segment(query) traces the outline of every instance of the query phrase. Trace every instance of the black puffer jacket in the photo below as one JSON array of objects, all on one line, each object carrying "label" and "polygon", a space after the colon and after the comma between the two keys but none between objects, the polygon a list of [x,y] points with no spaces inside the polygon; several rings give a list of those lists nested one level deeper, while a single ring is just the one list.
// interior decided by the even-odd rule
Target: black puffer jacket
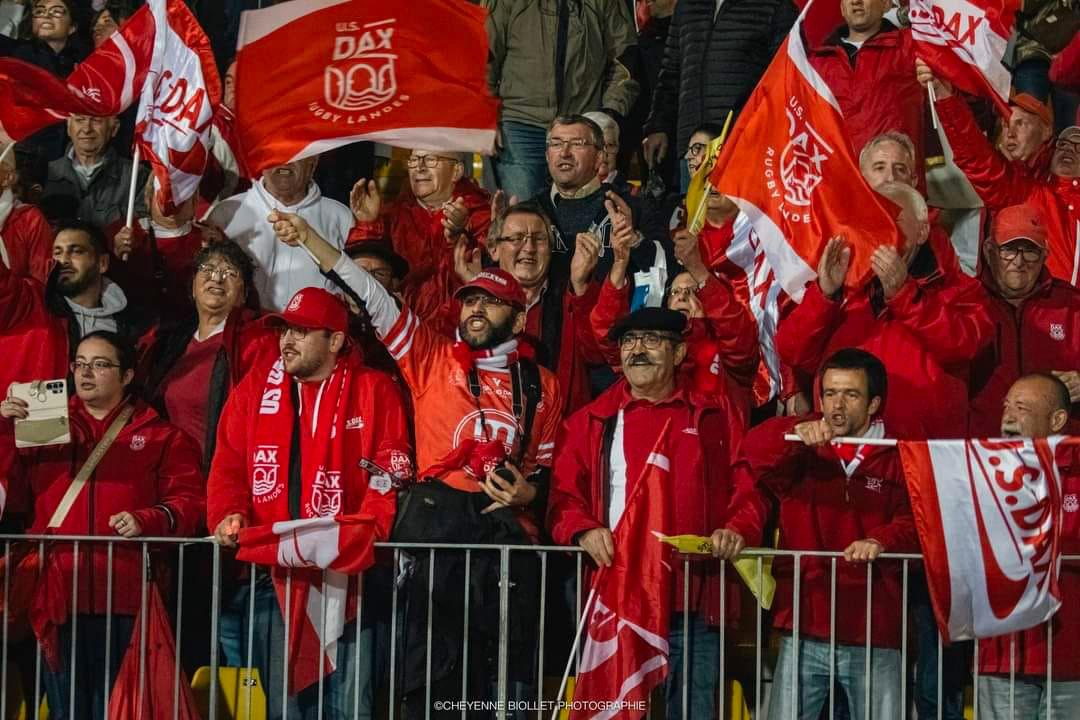
[{"label": "black puffer jacket", "polygon": [[668,34],[664,60],[653,97],[650,115],[645,128],[646,133],[664,132],[676,143],[670,151],[680,154],[684,152],[693,129],[703,122],[723,123],[729,110],[739,111],[749,97],[796,18],[796,10],[791,0],[725,0],[717,13],[715,0],[680,0],[676,7]]}]

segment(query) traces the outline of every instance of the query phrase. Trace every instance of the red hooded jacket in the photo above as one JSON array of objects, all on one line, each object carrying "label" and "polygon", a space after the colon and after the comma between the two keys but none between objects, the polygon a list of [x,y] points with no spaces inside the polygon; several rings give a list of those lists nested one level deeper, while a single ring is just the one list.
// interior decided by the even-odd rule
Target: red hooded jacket
[{"label": "red hooded jacket", "polygon": [[[1051,620],[1053,637],[1052,680],[1057,681],[1080,681],[1080,652],[1077,652],[1076,640],[1080,633],[1080,601],[1080,561],[1073,560],[1060,564],[1059,585],[1063,600],[1060,608]],[[1048,631],[1045,623],[1020,633],[979,640],[979,657],[980,673],[1009,676],[1010,672],[1010,637],[1015,637],[1015,671],[1017,675],[1027,675],[1046,680],[1046,669]],[[1058,452],[1058,464],[1062,479],[1063,525],[1061,532],[1061,551],[1063,555],[1080,556],[1080,458],[1074,447],[1061,447]]]},{"label": "red hooded jacket", "polygon": [[[770,497],[779,503],[780,549],[841,552],[857,540],[876,539],[888,553],[918,552],[918,540],[898,451],[894,448],[866,447],[866,456],[848,478],[832,445],[813,449],[799,442],[786,441],[783,436],[800,423],[820,416],[772,418],[749,431],[742,443],[734,470],[737,486],[745,486],[745,477],[752,477],[758,492],[742,494],[740,505],[734,505],[727,527],[741,534],[749,546],[759,546]],[[899,648],[903,603],[901,562],[881,560],[871,564],[871,646]],[[799,633],[827,642],[830,636],[831,558],[800,558]],[[836,641],[842,644],[865,645],[867,566],[839,559],[836,564]],[[775,626],[790,631],[793,626],[793,561],[789,558],[776,558],[772,571],[777,583],[773,608]]]},{"label": "red hooded jacket", "polygon": [[[994,329],[991,342],[978,353],[971,365],[969,431],[969,437],[997,437],[1000,433],[1000,420],[1003,401],[1013,382],[1023,375],[1034,372],[1080,370],[1080,289],[1051,276],[1045,268],[1033,295],[1016,308],[1000,296],[992,275],[985,267],[980,277],[988,292],[988,310]],[[1073,416],[1078,417],[1075,405]]]},{"label": "red hooded jacket", "polygon": [[10,269],[17,275],[33,278],[42,283],[46,283],[51,264],[54,233],[45,217],[36,206],[16,203],[0,230],[5,250],[10,263]]},{"label": "red hooded jacket", "polygon": [[[14,472],[25,481],[34,500],[34,517],[29,533],[119,537],[107,524],[111,516],[124,511],[132,512],[141,526],[141,537],[193,536],[204,526],[205,488],[197,446],[189,437],[160,418],[152,408],[140,404],[98,465],[58,528],[50,531],[47,526],[75,477],[124,404],[100,421],[94,419],[76,396],[68,403],[72,443],[20,450]],[[107,608],[108,547],[105,543],[81,544],[78,553],[78,612],[104,614]],[[140,606],[141,548],[134,544],[117,544],[113,550],[113,613],[135,614]],[[50,586],[49,597],[64,597],[65,607],[70,603],[74,552],[71,545],[57,545],[49,551],[50,578],[62,578],[63,594]]]},{"label": "red hooded jacket", "polygon": [[[421,320],[438,323],[437,331],[452,337],[455,326],[447,322],[446,315],[440,312],[451,300],[454,292],[461,284],[454,269],[453,244],[446,241],[442,224],[443,214],[441,209],[429,210],[416,199],[408,188],[404,188],[399,196],[383,210],[382,216],[374,222],[358,222],[350,233],[346,246],[366,241],[379,240],[390,243],[398,254],[408,261],[410,269],[400,288],[406,303]],[[465,231],[470,248],[485,246],[490,222],[490,195],[467,178],[462,178],[454,187],[452,198],[462,198],[468,213]]]},{"label": "red hooded jacket", "polygon": [[1009,206],[1026,203],[1039,207],[1044,213],[1049,239],[1049,253],[1047,267],[1053,276],[1075,285],[1080,281],[1080,254],[1077,249],[1080,242],[1080,177],[1072,178],[1045,173],[1036,173],[1017,163],[1010,162],[994,149],[978,128],[968,107],[957,94],[938,101],[935,105],[943,129],[953,150],[955,165],[963,171],[988,209],[995,212]]},{"label": "red hooded jacket", "polygon": [[885,300],[875,279],[866,288],[838,300],[826,298],[815,281],[808,286],[802,302],[781,319],[776,337],[777,350],[782,360],[806,377],[815,377],[821,365],[834,351],[852,346],[871,352],[883,362],[888,374],[888,393],[883,417],[893,436],[906,439],[962,437],[967,427],[968,371],[972,359],[992,338],[992,326],[987,312],[985,291],[978,281],[963,274],[955,264],[943,266],[936,259],[943,256],[931,240],[920,250],[907,281],[893,299]]},{"label": "red hooded jacket", "polygon": [[[670,412],[680,422],[673,423],[669,437],[669,453],[676,525],[671,534],[709,535],[724,522],[731,499],[741,491],[732,484],[731,464],[744,424],[722,395],[701,393],[680,387],[670,400],[654,405],[632,399],[625,378],[563,422],[556,444],[558,448],[548,506],[547,525],[556,544],[574,545],[582,532],[605,526],[610,496],[609,453],[619,410],[624,412],[623,444],[626,463],[626,494],[629,498],[662,423],[654,420]],[[710,624],[719,625],[722,589],[719,562],[691,563],[690,593],[692,608],[700,611]],[[738,591],[736,573],[728,572],[727,620],[736,620],[738,612]],[[683,563],[677,564],[673,608],[683,608]]]}]

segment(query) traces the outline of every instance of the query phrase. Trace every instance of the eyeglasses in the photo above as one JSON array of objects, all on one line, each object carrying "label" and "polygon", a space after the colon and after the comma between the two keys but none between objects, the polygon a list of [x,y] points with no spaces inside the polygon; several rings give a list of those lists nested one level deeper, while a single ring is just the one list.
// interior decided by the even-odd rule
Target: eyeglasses
[{"label": "eyeglasses", "polygon": [[688,147],[686,157],[691,158],[695,158],[701,155],[706,150],[707,146],[705,143],[694,143]]},{"label": "eyeglasses", "polygon": [[73,374],[79,374],[89,369],[95,374],[102,374],[113,368],[117,368],[122,367],[118,364],[102,359],[95,359],[91,361],[76,360],[70,363],[69,367]]},{"label": "eyeglasses", "polygon": [[1070,151],[1076,154],[1080,154],[1080,141],[1071,141],[1064,138],[1060,138],[1056,141],[1055,146],[1057,149]]},{"label": "eyeglasses", "polygon": [[1006,245],[998,247],[998,251],[1000,258],[1008,263],[1013,262],[1019,254],[1022,258],[1024,263],[1034,263],[1039,261],[1043,255],[1043,251],[1039,248],[1027,246],[1022,247]]},{"label": "eyeglasses", "polygon": [[281,336],[283,337],[287,334],[291,334],[294,339],[303,340],[309,335],[310,330],[309,328],[290,325],[284,325],[281,330]]},{"label": "eyeglasses", "polygon": [[524,234],[516,234],[497,238],[495,243],[507,243],[516,249],[522,247],[526,242],[530,242],[537,247],[549,245],[550,239],[546,233],[526,233]]},{"label": "eyeglasses", "polygon": [[695,288],[689,286],[687,287],[673,287],[669,289],[669,297],[672,299],[683,299],[687,300],[696,295],[696,291]]},{"label": "eyeglasses", "polygon": [[235,280],[240,277],[240,273],[235,268],[214,266],[209,264],[204,263],[199,265],[197,269],[199,273],[217,281]]},{"label": "eyeglasses", "polygon": [[434,169],[441,161],[452,162],[456,162],[456,159],[435,155],[425,155],[423,156],[412,156],[407,160],[406,165],[408,169],[417,169],[422,163],[425,168],[430,169]]},{"label": "eyeglasses", "polygon": [[32,11],[32,18],[37,18],[37,19],[49,17],[54,18],[61,18],[68,15],[68,10],[62,6],[54,6],[50,7],[35,7]]},{"label": "eyeglasses", "polygon": [[561,152],[564,148],[568,148],[572,150],[579,150],[588,147],[595,147],[595,144],[586,139],[582,138],[565,139],[557,138],[549,138],[547,142],[547,149]]},{"label": "eyeglasses", "polygon": [[495,307],[509,305],[505,301],[485,293],[473,293],[462,298],[462,303],[464,307],[469,308],[491,306]]},{"label": "eyeglasses", "polygon": [[636,333],[628,332],[621,336],[619,340],[619,345],[622,350],[628,350],[636,346],[639,341],[643,344],[646,349],[657,349],[665,341],[670,341],[675,342],[680,339],[672,335],[653,332]]}]

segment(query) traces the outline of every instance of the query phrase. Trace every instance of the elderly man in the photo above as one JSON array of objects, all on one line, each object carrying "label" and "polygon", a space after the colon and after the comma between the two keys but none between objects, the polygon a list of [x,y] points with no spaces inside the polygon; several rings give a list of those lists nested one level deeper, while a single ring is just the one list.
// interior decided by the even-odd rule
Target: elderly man
[{"label": "elderly man", "polygon": [[1045,220],[1039,208],[1028,204],[1002,209],[994,219],[990,238],[983,243],[984,265],[980,278],[988,293],[990,317],[996,329],[992,334],[993,341],[978,354],[971,365],[969,437],[992,437],[998,428],[994,418],[1010,386],[1020,376],[1036,372],[1051,372],[1065,383],[1073,402],[1080,399],[1080,290],[1066,282],[1051,276],[1046,267],[1049,239]]},{"label": "elderly man", "polygon": [[[414,148],[407,160],[409,191],[402,193],[385,209],[376,182],[361,178],[355,185],[349,202],[357,223],[349,237],[349,244],[364,241],[378,240],[389,244],[408,262],[410,270],[401,288],[404,299],[416,315],[426,321],[436,320],[460,283],[455,274],[453,250],[456,241],[463,237],[470,249],[485,244],[491,214],[489,195],[468,178],[461,157]],[[453,323],[438,328],[452,335]]]},{"label": "elderly man", "polygon": [[[364,459],[386,468],[394,454],[407,456],[410,444],[404,411],[396,384],[385,374],[367,368],[347,336],[348,310],[340,299],[321,288],[304,288],[292,298],[285,312],[271,318],[280,325],[279,355],[254,366],[229,397],[224,408],[208,482],[207,522],[219,543],[234,548],[241,528],[285,521],[360,513],[373,516],[375,541],[388,540],[397,500],[390,477],[369,474],[360,464]],[[340,590],[339,602],[345,598],[345,585],[314,569],[274,567],[257,575],[253,600],[242,596],[249,591],[246,582],[229,607],[245,618],[251,601],[255,606],[255,624],[247,630],[260,632],[253,659],[267,688],[270,718],[314,717],[316,712],[338,720],[372,712],[372,630],[357,632],[355,611],[341,607],[338,620],[318,631],[304,618],[327,610],[308,594]],[[331,671],[320,683],[321,663],[297,662],[302,648],[321,639],[336,651]],[[281,670],[287,654],[292,695],[287,709],[280,706],[284,678]],[[279,594],[292,589],[289,643]],[[328,627],[336,627],[336,634],[322,638]]]},{"label": "elderly man", "polygon": [[493,166],[496,184],[508,194],[525,200],[540,192],[546,183],[544,163],[545,130],[555,116],[602,110],[619,119],[628,115],[638,94],[635,24],[626,0],[580,0],[572,3],[559,0],[489,0],[484,3],[489,10],[487,25],[489,44],[488,83],[492,95],[500,100],[497,148]]},{"label": "elderly man", "polygon": [[950,437],[966,426],[967,368],[974,356],[990,339],[991,327],[985,306],[985,292],[977,281],[937,261],[938,248],[926,243],[930,235],[927,208],[921,195],[911,186],[888,182],[877,190],[902,208],[898,221],[905,244],[900,249],[882,245],[874,251],[871,261],[873,277],[864,287],[853,291],[844,288],[852,253],[841,236],[827,242],[818,269],[818,279],[808,287],[803,300],[781,320],[776,337],[777,350],[782,360],[806,377],[814,377],[825,358],[840,347],[859,347],[881,356],[889,374],[889,382],[896,392],[884,415],[893,433],[904,438]]},{"label": "elderly man", "polygon": [[[475,542],[477,538],[512,544],[537,542],[563,402],[558,380],[547,368],[537,366],[521,337],[527,323],[525,292],[513,275],[501,269],[483,270],[454,293],[461,304],[456,342],[434,330],[396,300],[378,281],[326,242],[297,215],[276,214],[274,228],[283,242],[306,246],[318,260],[321,271],[335,273],[353,297],[365,304],[376,332],[391,353],[412,393],[418,464],[426,486],[452,509],[435,528],[420,509],[399,518],[397,531],[416,541]],[[438,670],[428,676],[422,662],[409,663],[402,679],[409,717],[423,717],[432,710],[425,702],[425,681],[431,677],[431,698],[457,699],[461,691],[461,673],[450,671],[463,650],[464,636],[462,597],[442,597],[429,620],[441,629],[434,652],[440,658]],[[539,609],[535,570],[527,560],[515,560],[511,570],[517,590],[511,596],[511,614],[522,622],[510,624],[510,680],[527,698],[535,675],[533,665]],[[406,657],[424,658],[428,605],[414,601],[405,622],[409,627]],[[482,663],[469,663],[469,699],[486,698],[493,692],[488,667]],[[418,567],[408,592],[426,594],[427,569]],[[469,651],[496,653],[491,637],[479,640],[473,635]],[[490,606],[470,605],[471,622],[485,622]],[[474,558],[470,569],[475,573],[490,570],[483,559]],[[452,708],[445,708],[439,716],[457,717]]]},{"label": "elderly man", "polygon": [[[126,220],[132,165],[131,159],[120,157],[109,145],[119,128],[117,117],[96,117],[76,115],[67,119],[67,131],[71,144],[66,155],[49,163],[47,182],[44,189],[42,204],[48,217],[56,219],[74,216],[103,228],[117,221]],[[136,197],[136,216],[146,216],[146,207],[142,197]],[[149,174],[144,168],[140,168],[137,186],[142,188]]]},{"label": "elderly man", "polygon": [[642,216],[638,203],[628,196],[622,196],[600,180],[597,173],[604,162],[604,136],[599,126],[584,116],[559,116],[553,120],[547,135],[547,161],[553,184],[534,198],[552,220],[555,233],[555,273],[567,274],[579,233],[592,233],[600,242],[599,259],[593,274],[600,279],[610,270],[612,259],[611,247],[613,235],[618,234],[628,237],[631,248],[631,263],[634,270],[646,271],[657,262],[667,261],[663,247],[669,246],[666,227],[656,222],[643,230],[639,226]]},{"label": "elderly man", "polygon": [[[624,379],[566,420],[557,441],[559,449],[548,513],[548,528],[557,544],[582,546],[598,567],[610,566],[616,555],[629,550],[615,546],[613,534],[662,427],[671,423],[667,441],[674,519],[668,534],[707,534],[723,521],[733,491],[729,469],[742,433],[742,424],[723,395],[696,392],[678,381],[678,369],[688,353],[683,337],[687,319],[679,312],[664,308],[643,308],[623,318],[612,328],[609,338],[618,345]],[[681,718],[683,678],[688,672],[692,676],[689,718],[712,718],[716,713],[720,642],[718,626],[727,619],[721,615],[723,588],[718,567],[695,563],[690,578],[684,578],[681,562],[676,569],[671,606],[678,615],[672,618],[669,637],[672,668],[666,684],[667,718]],[[694,586],[689,607],[683,605],[683,582]],[[683,647],[692,646],[693,668],[683,666]],[[690,613],[688,638],[684,633],[684,613]]]},{"label": "elderly man", "polygon": [[[1080,629],[1080,604],[1070,600],[1080,594],[1080,565],[1072,561],[1062,564],[1058,583],[1064,601],[1050,623],[1052,630],[1045,623],[1019,633],[978,640],[979,662],[978,697],[979,717],[988,720],[1007,720],[1017,718],[1062,718],[1072,715],[1080,702],[1080,653],[1076,652],[1075,640]],[[1041,438],[1065,432],[1072,402],[1068,388],[1054,375],[1036,373],[1022,376],[1013,383],[1005,398],[1000,427],[1001,437]],[[1065,555],[1080,555],[1080,515],[1078,503],[1080,496],[1080,466],[1075,445],[1061,445],[1057,451],[1057,463],[1061,480],[1061,552]]]},{"label": "elderly man", "polygon": [[1048,173],[1037,173],[1028,168],[1008,161],[993,149],[990,143],[977,127],[970,110],[949,83],[936,77],[933,70],[920,60],[917,65],[917,76],[922,84],[935,83],[936,107],[942,128],[953,151],[955,164],[963,171],[989,210],[995,212],[1015,204],[1031,204],[1041,207],[1046,219],[1049,251],[1046,266],[1053,276],[1075,285],[1080,281],[1080,254],[1077,249],[1080,238],[1080,126],[1074,125],[1063,130],[1056,139]]},{"label": "elderly man", "polygon": [[0,165],[0,262],[17,275],[32,277],[42,283],[46,281],[50,262],[53,232],[42,212],[35,206],[21,202],[15,191],[19,181],[14,147],[8,152],[5,147],[6,155]]},{"label": "elderly man", "polygon": [[[905,671],[901,663],[901,618],[904,611],[901,566],[893,561],[873,564],[873,601],[867,609],[867,563],[873,563],[882,552],[912,552],[919,545],[898,450],[869,444],[831,445],[833,437],[879,439],[893,434],[882,414],[890,384],[880,359],[863,350],[843,348],[826,359],[819,374],[821,415],[770,419],[746,433],[734,471],[740,483],[751,477],[758,491],[741,495],[742,503],[733,503],[728,521],[713,533],[714,555],[732,560],[746,544],[759,545],[771,504],[778,504],[781,549],[842,552],[845,557],[830,568],[829,558],[803,558],[797,566],[799,585],[791,561],[774,560],[773,571],[777,581],[774,605],[774,623],[783,633],[768,713],[768,719],[818,718],[829,699],[833,677],[843,689],[852,718],[901,718],[900,690]],[[831,609],[842,608],[843,617],[831,622]],[[786,441],[786,433],[798,435],[799,442]],[[798,630],[797,650],[790,632]],[[793,698],[794,683],[798,682],[798,696]]]},{"label": "elderly man", "polygon": [[333,284],[317,271],[304,249],[282,245],[278,242],[267,219],[271,212],[278,211],[299,214],[337,248],[344,247],[353,223],[353,216],[347,207],[332,199],[324,197],[313,178],[318,158],[312,157],[264,170],[260,180],[244,193],[232,197],[217,205],[208,218],[209,224],[221,230],[227,238],[234,241],[252,257],[256,265],[255,288],[263,309],[282,311],[296,292],[307,287],[331,288]]},{"label": "elderly man", "polygon": [[[598,284],[592,280],[592,272],[598,258],[599,242],[588,232],[578,236],[574,257],[571,261],[569,277],[551,273],[553,250],[551,222],[542,207],[529,201],[510,206],[497,215],[491,225],[489,247],[498,267],[515,277],[526,294],[526,322],[523,335],[534,347],[540,364],[556,373],[563,391],[565,413],[571,412],[591,401],[587,371],[588,366],[602,364],[604,360],[589,324],[589,316],[597,297]],[[471,267],[464,264],[465,253],[464,242],[455,249],[461,281],[470,283],[481,270],[475,262]]]}]

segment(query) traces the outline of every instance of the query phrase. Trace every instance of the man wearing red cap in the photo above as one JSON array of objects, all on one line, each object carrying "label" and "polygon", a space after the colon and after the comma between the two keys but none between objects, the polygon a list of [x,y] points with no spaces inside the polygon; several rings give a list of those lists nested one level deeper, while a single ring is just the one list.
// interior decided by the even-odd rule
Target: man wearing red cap
[{"label": "man wearing red cap", "polygon": [[[375,330],[392,355],[412,392],[419,476],[474,495],[443,494],[447,506],[463,509],[440,518],[439,537],[409,537],[423,541],[526,543],[538,538],[563,401],[557,377],[534,362],[518,339],[526,324],[526,295],[515,276],[501,269],[483,270],[454,293],[461,303],[456,342],[436,332],[409,308],[404,308],[369,274],[324,240],[300,217],[277,212],[269,217],[279,238],[286,244],[304,246],[317,260],[323,273],[335,274],[367,308]],[[536,676],[530,664],[535,648],[538,587],[536,581],[516,574],[528,561],[517,557],[511,566],[511,577],[516,586],[511,597],[511,615],[518,619],[510,626],[510,676],[513,685],[522,687]],[[454,669],[460,652],[462,608],[456,607],[454,598],[445,597],[431,610],[441,631],[436,656],[447,661],[433,663],[431,699],[452,700],[460,697],[461,677]],[[422,661],[417,668],[407,667],[402,682],[410,715],[423,716],[429,708],[424,701],[425,668]],[[470,677],[469,699],[490,694],[488,669],[482,661],[468,664],[480,677]],[[424,657],[425,622],[416,633],[411,630],[419,617],[408,616],[409,639],[417,642],[416,657]],[[456,537],[446,528],[463,526],[467,519],[472,537]],[[422,594],[427,595],[426,571],[418,569],[413,576],[422,581]],[[411,520],[404,510],[395,533]],[[473,577],[484,558],[473,557]],[[413,603],[417,611],[427,607],[422,600]]]},{"label": "man wearing red cap", "polygon": [[1010,116],[1003,123],[997,146],[1004,157],[1011,161],[1022,163],[1033,169],[1044,173],[1049,164],[1053,150],[1050,141],[1053,137],[1053,112],[1049,105],[1026,93],[1014,93],[1009,100]]},{"label": "man wearing red cap", "polygon": [[1065,281],[1052,277],[1046,267],[1049,244],[1045,218],[1038,206],[1018,205],[1003,209],[995,217],[990,237],[983,245],[984,263],[980,278],[989,295],[989,312],[996,329],[991,335],[993,341],[978,354],[971,366],[969,437],[988,437],[997,435],[999,413],[1010,386],[1021,376],[1037,372],[1051,372],[1064,382],[1074,403],[1080,399],[1080,301],[1080,290]]},{"label": "man wearing red cap", "polygon": [[[343,301],[323,289],[308,287],[296,293],[281,314],[269,318],[281,326],[280,356],[253,368],[231,394],[223,410],[208,483],[207,520],[219,543],[234,548],[240,528],[292,520],[360,513],[374,515],[376,540],[387,540],[395,512],[396,494],[387,475],[371,475],[359,465],[365,458],[384,468],[407,462],[410,440],[398,387],[389,376],[364,366],[360,354],[347,339],[349,313]],[[259,571],[255,586],[256,626],[263,630],[254,649],[254,659],[266,685],[271,717],[284,717],[280,707],[285,628],[279,598],[284,591],[287,569],[275,566],[267,573]],[[327,707],[340,708],[327,717],[352,717],[353,692],[345,687],[357,671],[355,656],[363,657],[361,708],[371,709],[371,630],[358,634],[352,624],[332,630],[328,623],[325,637],[312,639],[318,648],[320,642],[336,668],[323,682]],[[297,694],[289,703],[289,718],[318,704],[318,663],[291,662],[312,626],[303,622],[304,599],[325,581],[319,570],[291,569],[292,606],[289,649],[290,687]],[[227,607],[246,618],[248,598],[236,597]],[[322,588],[329,598],[334,588]],[[240,622],[223,616],[223,623]],[[238,594],[248,591],[246,581]]]}]

